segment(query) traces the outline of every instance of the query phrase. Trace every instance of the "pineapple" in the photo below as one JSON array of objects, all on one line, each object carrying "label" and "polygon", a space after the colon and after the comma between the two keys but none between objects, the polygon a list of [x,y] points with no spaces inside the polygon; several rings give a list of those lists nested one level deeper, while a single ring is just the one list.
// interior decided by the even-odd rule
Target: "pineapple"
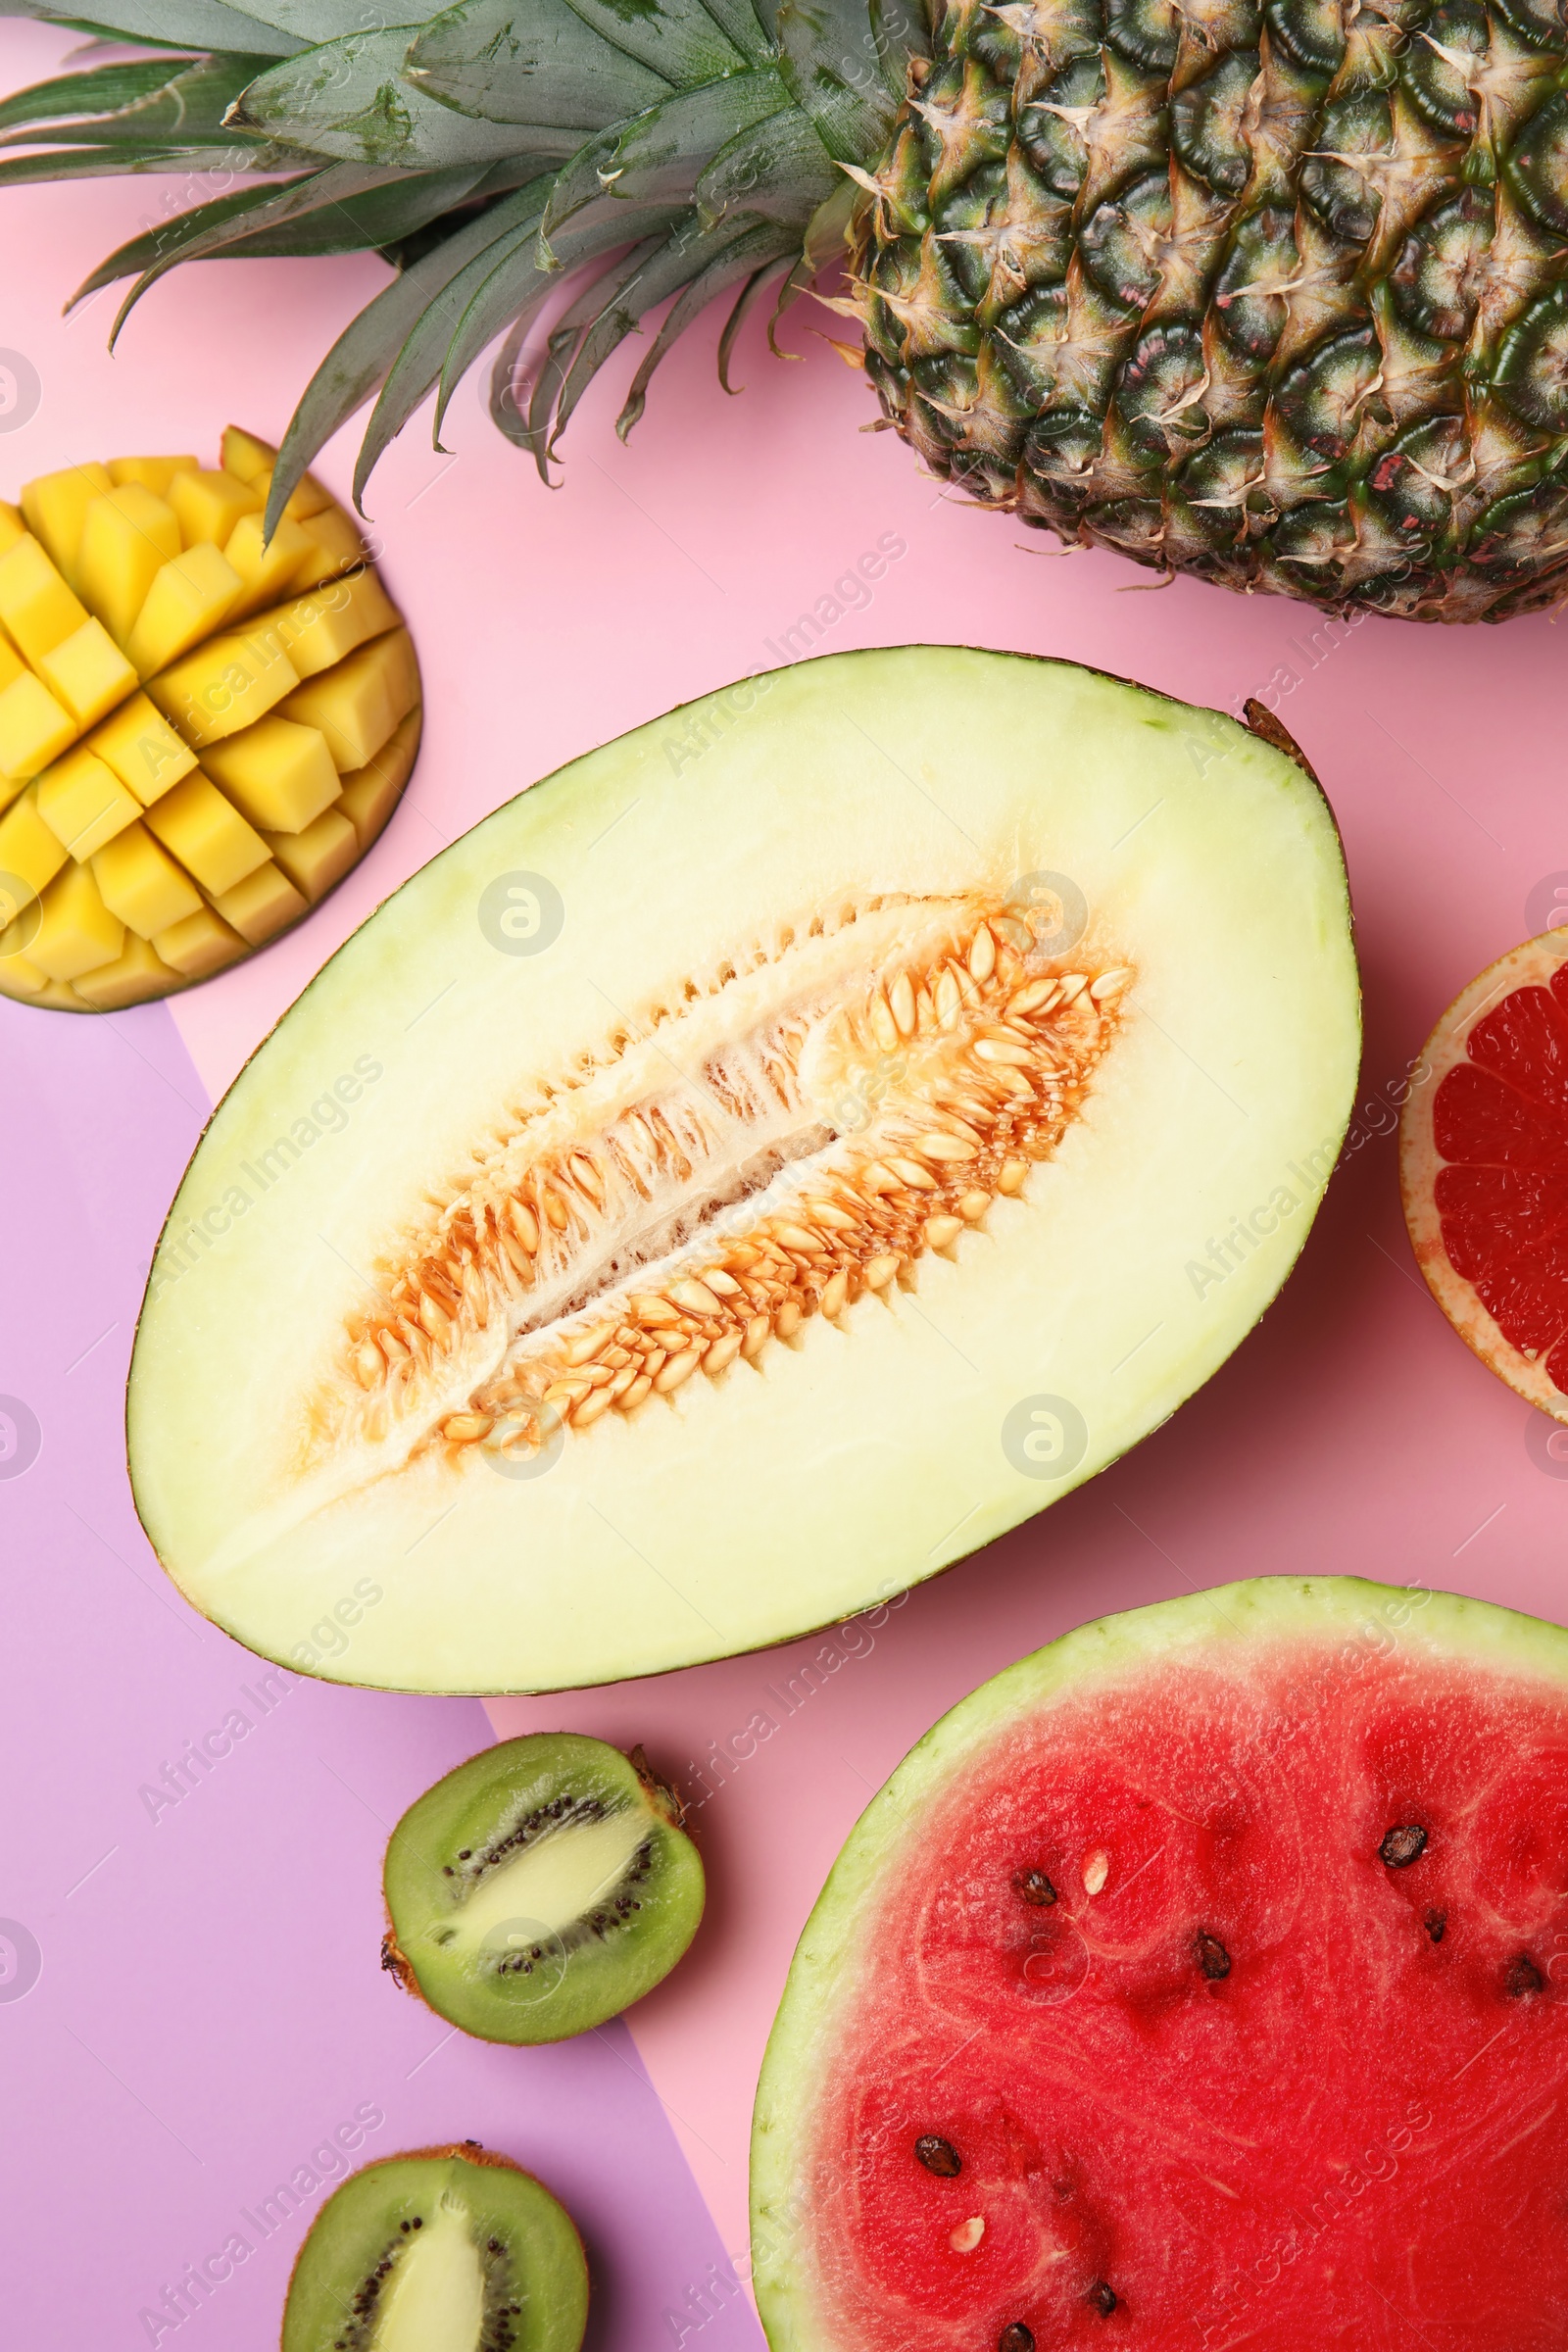
[{"label": "pineapple", "polygon": [[194,456],[74,466],[24,485],[20,510],[0,503],[0,993],[58,1009],[105,1011],[164,995],[226,966],[305,914],[364,854],[387,820],[412,767],[419,734],[420,687],[412,644],[348,517],[309,476],[292,485],[274,530],[262,526],[278,452],[230,427],[218,468],[202,469]]},{"label": "pineapple", "polygon": [[[60,172],[206,168],[268,175],[130,241],[82,289],[133,275],[131,299],[181,258],[376,247],[401,273],[348,328],[306,391],[275,466],[263,454],[246,474],[270,528],[292,516],[315,451],[374,393],[354,492],[420,400],[437,388],[436,428],[457,380],[499,335],[490,409],[543,470],[588,380],[648,311],[676,298],[634,376],[618,429],[629,431],[668,344],[720,292],[735,296],[719,371],[745,311],[775,287],[781,309],[839,252],[866,370],[884,415],[937,476],[1061,538],[1237,588],[1428,619],[1500,618],[1568,597],[1568,31],[1561,0],[948,0],[925,18],[905,0],[469,0],[421,23],[342,34],[312,49],[244,16],[245,48],[70,74],[8,103],[7,124],[44,149],[74,115]],[[184,507],[234,532],[235,567],[256,578],[255,508],[214,500],[189,474]],[[527,338],[568,270],[571,293],[540,338]],[[56,166],[47,152],[0,169],[37,178]],[[361,12],[323,8],[321,29]],[[78,505],[64,525],[88,543]]]}]

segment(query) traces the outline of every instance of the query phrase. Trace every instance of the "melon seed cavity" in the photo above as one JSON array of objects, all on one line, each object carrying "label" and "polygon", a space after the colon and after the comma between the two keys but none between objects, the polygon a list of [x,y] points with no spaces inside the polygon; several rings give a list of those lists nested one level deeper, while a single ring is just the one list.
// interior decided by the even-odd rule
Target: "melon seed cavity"
[{"label": "melon seed cavity", "polygon": [[1015,2322],[1004,2326],[997,2339],[997,2352],[1035,2352],[1035,2338],[1033,2332],[1025,2324]]},{"label": "melon seed cavity", "polygon": [[1102,2279],[1096,2279],[1088,2289],[1086,2299],[1102,2316],[1109,2317],[1118,2306],[1118,2298],[1108,2283]]},{"label": "melon seed cavity", "polygon": [[1387,1832],[1379,1846],[1380,1859],[1390,1868],[1398,1869],[1407,1868],[1421,1857],[1428,1843],[1428,1832],[1424,1827],[1409,1825],[1392,1828]]},{"label": "melon seed cavity", "polygon": [[1228,1978],[1233,1963],[1225,1945],[1216,1937],[1205,1932],[1200,1932],[1196,1938],[1196,1955],[1200,1972],[1205,1979],[1211,1982],[1218,1982]]},{"label": "melon seed cavity", "polygon": [[998,900],[869,898],[732,955],[710,977],[678,979],[639,1030],[624,1021],[554,1080],[520,1071],[515,1104],[475,1136],[466,1166],[382,1244],[368,1286],[308,1408],[307,1461],[360,1484],[438,1449],[454,1462],[475,1447],[519,1461],[604,1418],[655,1408],[700,1371],[710,1381],[792,1339],[808,1316],[839,1322],[858,1301],[913,1286],[922,1259],[948,1255],[1061,1144],[1116,1033],[1134,970],[1110,954],[1079,952],[1071,969],[1037,940],[1033,917]]},{"label": "melon seed cavity", "polygon": [[1035,1907],[1053,1906],[1057,1900],[1056,1890],[1048,1876],[1039,1870],[1027,1869],[1016,1874],[1012,1882],[1014,1889],[1025,1903]]}]

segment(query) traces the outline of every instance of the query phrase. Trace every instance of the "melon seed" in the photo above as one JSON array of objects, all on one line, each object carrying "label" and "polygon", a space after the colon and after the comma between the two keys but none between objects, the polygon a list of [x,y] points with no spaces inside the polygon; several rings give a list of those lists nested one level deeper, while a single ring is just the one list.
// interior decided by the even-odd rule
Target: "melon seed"
[{"label": "melon seed", "polygon": [[926,2170],[939,2178],[948,2179],[956,2177],[962,2169],[961,2158],[951,2142],[936,2134],[923,2134],[914,2142],[914,2152],[917,2159]]},{"label": "melon seed", "polygon": [[1219,1939],[1205,1932],[1200,1932],[1196,1939],[1196,1955],[1202,1977],[1211,1982],[1223,1981],[1231,1973],[1232,1961],[1227,1949]]},{"label": "melon seed", "polygon": [[959,2223],[950,2233],[950,2244],[956,2253],[968,2253],[978,2246],[984,2234],[986,2226],[984,2217],[975,2215]]},{"label": "melon seed", "polygon": [[1048,1876],[1037,1869],[1027,1869],[1016,1874],[1012,1882],[1014,1889],[1025,1903],[1037,1907],[1053,1905],[1057,1901],[1056,1890]]},{"label": "melon seed", "polygon": [[1102,1850],[1096,1850],[1085,1856],[1082,1867],[1082,1882],[1086,1892],[1091,1896],[1098,1895],[1106,1884],[1109,1871],[1109,1858]]},{"label": "melon seed", "polygon": [[1380,1859],[1390,1868],[1402,1869],[1414,1863],[1424,1851],[1428,1842],[1428,1833],[1424,1827],[1410,1825],[1392,1828],[1386,1833],[1379,1846]]},{"label": "melon seed", "polygon": [[1031,2329],[1023,2323],[1015,2322],[1004,2326],[998,2338],[997,2352],[1035,2352],[1035,2338]]},{"label": "melon seed", "polygon": [[1109,2317],[1117,2307],[1118,2298],[1108,2283],[1102,2279],[1096,2279],[1087,2290],[1086,2299],[1102,2316]]},{"label": "melon seed", "polygon": [[[447,1446],[528,1432],[543,1406],[576,1431],[743,1357],[755,1361],[815,1312],[849,1330],[863,1293],[913,1288],[925,1256],[957,1256],[967,1232],[1055,1152],[1115,1034],[1118,997],[1138,976],[1107,955],[1104,970],[1055,974],[1026,920],[957,901],[899,902],[895,959],[869,938],[869,968],[857,945],[888,907],[848,906],[837,919],[850,947],[838,985],[794,976],[795,936],[726,957],[712,980],[683,979],[672,1003],[693,1005],[748,975],[753,1003],[703,1054],[701,1080],[682,1076],[680,1054],[668,1050],[640,1099],[598,1112],[580,1096],[642,1043],[617,1027],[566,1082],[547,1088],[484,1140],[386,1259],[377,1300],[355,1316],[312,1420],[318,1446]],[[454,1397],[454,1372],[474,1363],[475,1387]],[[837,1101],[871,1111],[835,1125]],[[707,1229],[722,1208],[724,1237]]]},{"label": "melon seed", "polygon": [[1528,1955],[1520,1954],[1508,1964],[1504,1984],[1508,1995],[1513,1998],[1527,1997],[1541,1992],[1544,1986],[1541,1971]]}]

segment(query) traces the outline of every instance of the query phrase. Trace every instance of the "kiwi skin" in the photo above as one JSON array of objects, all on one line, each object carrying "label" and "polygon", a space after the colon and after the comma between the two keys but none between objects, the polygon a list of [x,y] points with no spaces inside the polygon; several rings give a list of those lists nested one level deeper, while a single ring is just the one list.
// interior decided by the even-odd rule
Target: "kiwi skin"
[{"label": "kiwi skin", "polygon": [[[485,1750],[444,1777],[407,1810],[389,1838],[384,1875],[386,1926],[380,1948],[380,1966],[442,2020],[481,2038],[513,2045],[562,2040],[605,2023],[652,1990],[683,1956],[701,1921],[707,1891],[701,1858],[684,1827],[686,1812],[676,1789],[656,1776],[640,1743],[625,1753],[581,1734],[529,1734]],[[568,1955],[563,1946],[545,1956],[538,1974],[523,1961],[522,1974],[452,1966],[440,1953],[466,1893],[481,1883],[485,1848],[518,1842],[518,1826],[547,1811],[555,1790],[569,1790],[597,1813],[638,1811],[646,1828],[634,1877],[618,1881]],[[461,1869],[476,1851],[482,1859],[477,1875]]]},{"label": "kiwi skin", "polygon": [[[344,2211],[385,2178],[405,2167],[451,2164],[499,2172],[516,2183],[532,2239],[525,2250],[537,2258],[527,2280],[529,2312],[521,2335],[507,2335],[517,2352],[579,2352],[586,2328],[589,2289],[586,2252],[572,2217],[540,2180],[516,2162],[470,2139],[463,2142],[402,2150],[360,2168],[341,2183],[319,2212],[297,2252],[289,2279],[282,2320],[281,2352],[325,2352],[341,2338],[345,2306],[340,2292],[329,2286],[323,2294],[311,2273],[331,2255],[321,2251],[335,2231],[342,2236]],[[373,2336],[375,2322],[370,2316],[367,2341]],[[382,2236],[367,2244],[390,2242]]]}]

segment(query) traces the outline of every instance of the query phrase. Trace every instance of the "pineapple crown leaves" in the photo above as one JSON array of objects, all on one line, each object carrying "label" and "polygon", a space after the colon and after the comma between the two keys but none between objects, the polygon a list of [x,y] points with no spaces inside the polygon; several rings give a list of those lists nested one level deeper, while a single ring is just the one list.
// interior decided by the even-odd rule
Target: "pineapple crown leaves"
[{"label": "pineapple crown leaves", "polygon": [[[642,413],[652,372],[702,309],[725,292],[735,299],[718,350],[722,382],[740,321],[770,291],[778,312],[807,288],[848,227],[858,176],[886,148],[911,58],[929,45],[916,0],[469,0],[421,21],[366,29],[364,0],[264,0],[253,14],[211,0],[111,0],[90,24],[37,0],[0,0],[0,12],[63,21],[156,54],[69,73],[0,105],[0,182],[122,172],[180,172],[220,181],[219,193],[131,239],[105,260],[73,299],[129,277],[112,339],[138,299],[176,264],[201,258],[379,251],[400,273],[347,327],[309,383],[285,436],[265,520],[269,531],[318,450],[358,409],[374,399],[354,477],[357,502],[383,450],[433,389],[436,441],[457,383],[499,335],[489,413],[547,474],[558,438],[596,372],[656,306],[673,304],[636,372],[616,425],[623,438]],[[517,371],[541,314],[570,276],[569,295],[520,385]]]}]

